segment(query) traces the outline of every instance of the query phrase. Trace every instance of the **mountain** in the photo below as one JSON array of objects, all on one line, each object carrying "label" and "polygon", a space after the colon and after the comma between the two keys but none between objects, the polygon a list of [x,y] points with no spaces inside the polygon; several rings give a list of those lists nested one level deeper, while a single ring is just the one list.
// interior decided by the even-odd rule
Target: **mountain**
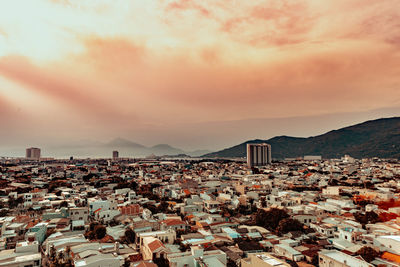
[{"label": "mountain", "polygon": [[281,159],[289,157],[298,157],[306,155],[320,155],[324,158],[339,158],[344,155],[348,154],[356,158],[372,157],[391,158],[400,158],[400,117],[395,117],[391,118],[386,118],[368,121],[355,125],[331,131],[321,135],[305,138],[285,136],[279,136],[266,140],[257,139],[248,141],[238,145],[216,152],[203,155],[203,157],[246,157],[246,143],[269,143],[272,147],[272,157],[276,159]]},{"label": "mountain", "polygon": [[121,138],[117,138],[113,140],[106,144],[105,145],[109,147],[127,147],[142,148],[146,148],[145,146],[131,141],[126,139]]},{"label": "mountain", "polygon": [[199,156],[211,151],[194,151],[185,151],[181,149],[173,147],[167,144],[160,144],[150,147],[121,138],[116,138],[107,143],[96,142],[88,140],[85,140],[78,142],[60,146],[50,146],[44,147],[43,152],[48,156],[62,158],[67,158],[71,156],[80,158],[93,157],[110,158],[113,150],[119,151],[120,157],[135,157],[139,158],[151,155],[160,156],[182,155]]},{"label": "mountain", "polygon": [[189,155],[193,157],[199,157],[206,154],[212,153],[214,151],[206,150],[196,150],[194,151],[188,152]]},{"label": "mountain", "polygon": [[159,144],[150,148],[150,149],[152,152],[152,154],[159,155],[172,155],[185,154],[186,152],[180,149],[178,149],[166,144]]}]

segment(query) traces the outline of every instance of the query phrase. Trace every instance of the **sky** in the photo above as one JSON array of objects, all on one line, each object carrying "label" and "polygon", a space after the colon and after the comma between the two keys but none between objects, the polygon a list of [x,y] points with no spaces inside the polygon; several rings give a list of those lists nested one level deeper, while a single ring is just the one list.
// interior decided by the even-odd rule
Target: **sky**
[{"label": "sky", "polygon": [[[400,0],[255,0],[251,1],[225,0],[214,1],[206,0],[13,0],[0,2],[0,147],[21,147],[65,144],[86,140],[108,141],[120,136],[146,145],[166,143],[185,149],[217,149],[236,144],[248,138],[267,138],[274,134],[301,135],[315,135],[327,130],[383,116],[398,116],[400,105]],[[274,121],[280,123],[265,125]]]}]

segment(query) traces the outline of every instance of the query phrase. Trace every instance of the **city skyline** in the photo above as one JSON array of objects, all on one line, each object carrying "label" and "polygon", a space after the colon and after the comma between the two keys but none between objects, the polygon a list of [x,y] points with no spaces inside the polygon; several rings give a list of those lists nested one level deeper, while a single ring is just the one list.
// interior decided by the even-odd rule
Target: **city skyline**
[{"label": "city skyline", "polygon": [[[217,1],[111,1],[35,0],[31,1],[6,1],[0,10],[0,99],[1,147],[21,147],[65,144],[82,140],[105,141],[120,137],[148,145],[166,143],[185,149],[205,149],[216,150],[247,139],[272,137],[278,135],[308,136],[368,120],[399,115],[400,103],[399,84],[400,62],[398,20],[400,16],[400,2],[391,0],[347,1],[342,0],[328,3],[315,0],[277,1]],[[268,125],[258,126],[257,119],[274,126],[272,131]]]}]

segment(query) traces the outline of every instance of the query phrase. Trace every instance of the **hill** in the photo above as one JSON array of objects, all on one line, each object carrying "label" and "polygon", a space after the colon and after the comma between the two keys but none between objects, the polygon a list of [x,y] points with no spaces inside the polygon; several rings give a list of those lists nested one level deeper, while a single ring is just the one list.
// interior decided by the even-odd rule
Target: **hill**
[{"label": "hill", "polygon": [[145,147],[145,146],[122,138],[116,138],[104,145],[107,147],[117,147],[115,148],[124,147],[128,147],[133,148],[144,149]]},{"label": "hill", "polygon": [[344,155],[348,154],[356,158],[372,157],[389,158],[400,158],[400,117],[394,117],[368,121],[355,125],[331,131],[321,135],[306,138],[283,136],[279,136],[266,140],[259,139],[247,141],[241,144],[219,151],[203,155],[203,157],[246,157],[246,143],[269,143],[272,147],[272,157],[276,159],[281,159],[289,157],[300,157],[306,155],[320,155],[324,158],[339,158]]},{"label": "hill", "polygon": [[62,146],[50,146],[43,149],[47,155],[51,155],[53,157],[65,158],[70,156],[79,157],[99,157],[110,158],[113,150],[119,151],[120,157],[145,157],[150,155],[161,156],[184,155],[195,157],[212,152],[207,150],[187,151],[165,144],[160,144],[150,147],[122,138],[116,138],[107,143],[95,142],[89,140],[85,140],[78,142],[75,144],[70,144]]}]

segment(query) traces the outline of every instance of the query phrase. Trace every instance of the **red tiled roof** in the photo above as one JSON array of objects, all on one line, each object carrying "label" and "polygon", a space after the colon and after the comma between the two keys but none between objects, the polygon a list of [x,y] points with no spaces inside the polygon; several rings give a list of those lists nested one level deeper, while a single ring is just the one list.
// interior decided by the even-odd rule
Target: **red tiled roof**
[{"label": "red tiled roof", "polygon": [[180,225],[184,224],[186,223],[179,219],[168,219],[161,222],[167,225],[167,226]]},{"label": "red tiled roof", "polygon": [[141,262],[141,263],[136,266],[138,267],[157,267],[157,265],[155,263],[151,262],[143,262],[145,261]]},{"label": "red tiled roof", "polygon": [[159,249],[161,248],[165,248],[165,247],[161,241],[159,240],[154,240],[154,241],[148,244],[149,249],[153,252],[154,252]]},{"label": "red tiled roof", "polygon": [[100,242],[103,243],[111,243],[115,242],[114,238],[112,236],[108,235],[107,235],[101,239]]}]

